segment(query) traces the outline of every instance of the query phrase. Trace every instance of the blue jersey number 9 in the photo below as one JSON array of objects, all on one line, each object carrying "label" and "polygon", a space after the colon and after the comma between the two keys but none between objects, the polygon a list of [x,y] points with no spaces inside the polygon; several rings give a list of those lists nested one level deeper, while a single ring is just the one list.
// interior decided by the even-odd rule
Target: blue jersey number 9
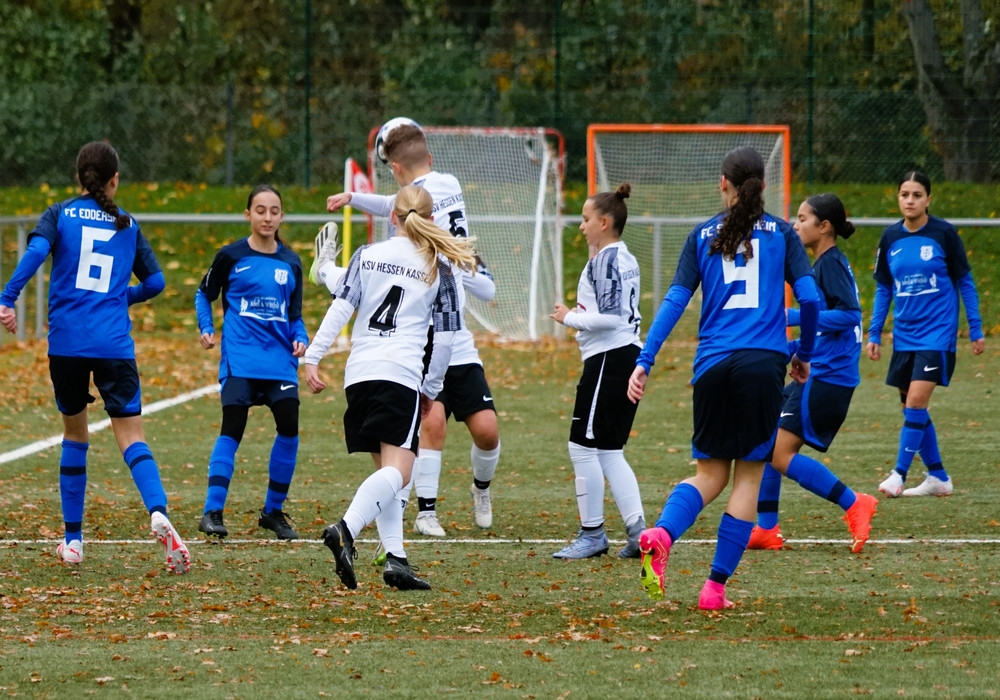
[{"label": "blue jersey number 9", "polygon": [[734,293],[724,305],[723,309],[756,309],[759,305],[759,240],[753,238],[752,243],[753,257],[745,261],[744,266],[737,266],[735,260],[722,259],[724,281],[727,285],[736,282],[745,282],[745,289],[743,293]]}]

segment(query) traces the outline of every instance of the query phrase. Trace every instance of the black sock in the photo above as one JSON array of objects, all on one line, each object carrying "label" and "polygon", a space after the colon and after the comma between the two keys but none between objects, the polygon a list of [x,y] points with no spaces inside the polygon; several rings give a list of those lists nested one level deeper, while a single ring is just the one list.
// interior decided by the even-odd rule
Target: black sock
[{"label": "black sock", "polygon": [[482,481],[478,479],[474,479],[474,486],[480,490],[485,490],[489,488],[491,484],[491,481]]},{"label": "black sock", "polygon": [[417,497],[418,508],[418,512],[435,511],[436,498],[427,498]]}]

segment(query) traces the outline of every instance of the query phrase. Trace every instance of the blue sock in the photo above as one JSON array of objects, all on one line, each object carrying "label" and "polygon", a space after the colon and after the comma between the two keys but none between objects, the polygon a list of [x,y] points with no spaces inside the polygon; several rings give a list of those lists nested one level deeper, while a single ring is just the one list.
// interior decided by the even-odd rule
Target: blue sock
[{"label": "blue sock", "polygon": [[131,472],[131,475],[146,508],[149,513],[160,512],[166,515],[167,511],[167,499],[161,480],[157,464],[147,444],[143,442],[135,442],[124,451],[123,457]]},{"label": "blue sock", "polygon": [[919,451],[921,458],[928,470],[928,474],[934,476],[943,481],[947,481],[949,477],[943,465],[938,446],[936,432],[933,422],[928,415],[928,419]]},{"label": "blue sock", "polygon": [[264,507],[265,512],[281,511],[284,502],[287,496],[295,469],[299,440],[298,436],[287,437],[289,436],[276,435],[270,455],[269,468],[269,480]]},{"label": "blue sock", "polygon": [[903,408],[904,422],[900,433],[896,469],[905,479],[914,457],[921,447],[929,418],[928,410],[924,409],[917,409]]},{"label": "blue sock", "polygon": [[208,484],[204,508],[204,512],[223,510],[225,505],[232,476],[234,472],[235,457],[239,444],[234,438],[220,434],[215,443],[208,467]]},{"label": "blue sock", "polygon": [[671,537],[672,541],[676,542],[690,526],[694,523],[704,506],[700,493],[692,484],[682,483],[675,487],[668,497],[661,514],[656,523],[656,527],[663,527]]},{"label": "blue sock", "polygon": [[801,454],[796,454],[790,462],[787,472],[788,477],[810,492],[840,506],[846,511],[853,505],[856,499],[855,493],[844,484],[824,465],[816,460]]},{"label": "blue sock", "polygon": [[747,546],[754,524],[749,521],[740,520],[724,512],[719,525],[716,550],[708,580],[724,585],[728,579],[735,571]]},{"label": "blue sock", "polygon": [[63,439],[60,463],[60,490],[62,510],[64,521],[64,536],[66,544],[75,539],[82,541],[82,522],[87,481],[86,462],[89,444],[76,442]]},{"label": "blue sock", "polygon": [[764,469],[759,492],[757,508],[757,526],[766,529],[772,529],[778,525],[778,512],[782,475],[770,463],[766,463]]}]

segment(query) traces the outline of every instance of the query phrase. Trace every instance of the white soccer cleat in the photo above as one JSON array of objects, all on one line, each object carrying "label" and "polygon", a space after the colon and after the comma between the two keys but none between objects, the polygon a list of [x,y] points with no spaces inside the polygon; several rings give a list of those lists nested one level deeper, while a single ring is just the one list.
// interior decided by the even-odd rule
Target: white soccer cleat
[{"label": "white soccer cleat", "polygon": [[898,497],[903,493],[904,481],[901,475],[897,471],[893,470],[885,480],[880,483],[878,490],[890,498],[894,498]]},{"label": "white soccer cleat", "polygon": [[904,490],[901,494],[905,497],[924,496],[948,496],[952,495],[954,489],[952,480],[943,481],[936,477],[927,475],[924,481],[918,486]]},{"label": "white soccer cleat", "polygon": [[336,222],[328,222],[321,227],[314,240],[314,258],[309,273],[309,278],[314,284],[321,285],[326,283],[319,278],[320,269],[329,262],[335,263],[343,247],[339,244],[339,230]]},{"label": "white soccer cleat", "polygon": [[58,545],[57,550],[57,554],[62,561],[68,564],[78,564],[82,562],[83,556],[83,546],[82,541],[74,539],[67,543],[63,542]]},{"label": "white soccer cleat", "polygon": [[492,527],[492,515],[491,496],[489,488],[481,490],[473,484],[470,488],[470,492],[473,501],[474,521],[479,528],[488,529]]},{"label": "white soccer cleat", "polygon": [[151,517],[151,527],[152,533],[164,548],[166,563],[171,572],[179,574],[188,573],[190,566],[190,555],[188,549],[167,517],[159,512],[154,512]]},{"label": "white soccer cleat", "polygon": [[432,511],[419,512],[415,520],[414,526],[417,533],[427,536],[434,537],[445,537],[446,533],[440,524],[435,512]]}]

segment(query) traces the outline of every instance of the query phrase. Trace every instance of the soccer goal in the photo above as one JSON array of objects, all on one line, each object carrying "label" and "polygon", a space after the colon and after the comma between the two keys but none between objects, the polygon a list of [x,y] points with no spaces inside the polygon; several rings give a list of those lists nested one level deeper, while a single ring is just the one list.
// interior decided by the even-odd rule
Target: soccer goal
[{"label": "soccer goal", "polygon": [[625,237],[629,249],[638,259],[641,267],[643,296],[651,298],[655,313],[673,277],[680,252],[687,235],[693,226],[717,214],[722,209],[719,188],[721,158],[731,149],[748,145],[761,153],[765,162],[765,207],[770,213],[788,219],[790,203],[790,128],[783,125],[595,124],[590,124],[587,133],[588,194],[613,190],[623,182],[631,183],[632,191],[627,203],[629,214]]},{"label": "soccer goal", "polygon": [[[462,185],[470,234],[496,281],[496,298],[488,304],[469,296],[467,322],[484,330],[510,340],[532,340],[556,334],[556,324],[548,317],[555,302],[562,299],[562,186],[565,142],[558,130],[542,128],[466,127],[423,126],[431,153],[433,170],[454,175]],[[389,168],[376,157],[373,149],[378,127],[369,136],[369,173],[376,193],[391,194],[399,190]],[[376,221],[374,238],[383,238],[388,222]]]}]

